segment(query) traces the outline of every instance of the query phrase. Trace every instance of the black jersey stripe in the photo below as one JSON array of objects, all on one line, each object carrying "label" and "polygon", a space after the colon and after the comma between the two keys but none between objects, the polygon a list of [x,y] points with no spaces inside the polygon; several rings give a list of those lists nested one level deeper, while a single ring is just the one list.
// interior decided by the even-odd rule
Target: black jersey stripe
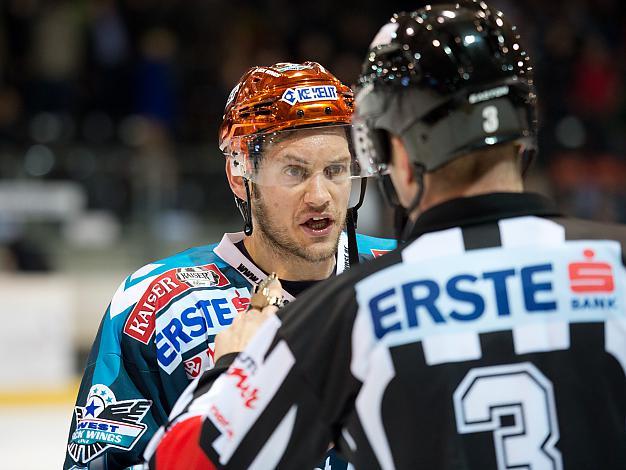
[{"label": "black jersey stripe", "polygon": [[493,224],[475,225],[462,228],[463,241],[466,250],[473,250],[487,248],[498,247],[502,245],[500,231],[498,224],[492,223]]}]

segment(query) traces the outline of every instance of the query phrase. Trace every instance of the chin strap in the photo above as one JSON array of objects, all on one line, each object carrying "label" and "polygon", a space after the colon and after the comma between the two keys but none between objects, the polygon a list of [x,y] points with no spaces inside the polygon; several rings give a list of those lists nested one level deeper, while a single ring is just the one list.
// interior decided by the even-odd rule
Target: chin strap
[{"label": "chin strap", "polygon": [[356,233],[358,214],[358,210],[362,205],[364,200],[367,184],[367,178],[360,178],[360,188],[359,199],[357,203],[354,207],[348,208],[346,215],[346,229],[348,240],[348,253],[350,266],[354,266],[360,263],[358,247],[356,237]]},{"label": "chin strap", "polygon": [[244,185],[246,192],[246,199],[245,201],[235,196],[235,202],[244,220],[244,232],[246,236],[250,236],[253,231],[253,226],[251,208],[251,202],[249,180],[244,178]]},{"label": "chin strap", "polygon": [[346,216],[346,228],[348,240],[348,248],[349,262],[351,267],[356,265],[360,263],[356,236],[357,214],[356,209],[352,208],[348,208]]}]

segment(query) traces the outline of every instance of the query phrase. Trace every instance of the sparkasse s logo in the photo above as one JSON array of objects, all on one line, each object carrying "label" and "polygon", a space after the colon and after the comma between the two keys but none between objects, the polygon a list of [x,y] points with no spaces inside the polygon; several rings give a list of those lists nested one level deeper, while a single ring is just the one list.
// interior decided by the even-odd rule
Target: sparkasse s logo
[{"label": "sparkasse s logo", "polygon": [[614,279],[611,265],[607,263],[592,261],[595,256],[595,252],[590,249],[586,249],[583,253],[586,260],[582,262],[574,262],[569,264],[568,268],[571,291],[577,293],[604,292],[613,292],[615,288]]},{"label": "sparkasse s logo", "polygon": [[585,260],[573,262],[568,265],[568,271],[570,283],[570,288],[574,296],[571,301],[571,305],[572,309],[577,311],[584,310],[611,310],[616,308],[617,298],[615,295],[611,295],[615,290],[615,283],[613,269],[609,263],[594,260],[596,253],[590,249],[584,249],[583,254]]}]

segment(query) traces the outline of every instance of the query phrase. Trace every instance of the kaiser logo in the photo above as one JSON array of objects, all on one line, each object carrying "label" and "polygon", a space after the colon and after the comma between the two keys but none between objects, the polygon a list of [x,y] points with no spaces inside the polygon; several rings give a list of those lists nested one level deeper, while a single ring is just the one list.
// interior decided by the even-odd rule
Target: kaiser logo
[{"label": "kaiser logo", "polygon": [[68,452],[77,463],[86,463],[92,460],[109,448],[117,448],[128,451],[132,449],[147,429],[147,424],[141,423],[153,403],[149,400],[127,400],[117,401],[114,394],[106,385],[95,385],[91,387],[85,407],[75,406],[76,427],[72,435],[68,448]]},{"label": "kaiser logo", "polygon": [[155,279],[146,290],[129,315],[124,328],[124,333],[147,345],[152,337],[155,327],[155,318],[158,312],[170,303],[170,301],[192,288],[223,287],[231,284],[215,264],[208,265],[173,269],[162,274]]},{"label": "kaiser logo", "polygon": [[185,283],[191,287],[222,287],[229,284],[228,280],[214,264],[206,265],[207,266],[179,268],[176,276],[180,281]]},{"label": "kaiser logo", "polygon": [[595,254],[593,250],[588,249],[582,252],[587,261],[570,263],[568,267],[571,290],[576,293],[585,293],[602,292],[604,293],[613,292],[615,288],[614,279],[611,265],[607,263],[593,261]]}]

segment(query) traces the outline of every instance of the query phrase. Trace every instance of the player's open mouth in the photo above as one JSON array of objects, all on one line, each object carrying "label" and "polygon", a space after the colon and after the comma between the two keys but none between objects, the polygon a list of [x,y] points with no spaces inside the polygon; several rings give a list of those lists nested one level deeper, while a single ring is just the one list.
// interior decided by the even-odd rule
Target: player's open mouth
[{"label": "player's open mouth", "polygon": [[329,234],[332,230],[334,224],[332,219],[328,217],[311,217],[301,224],[305,232],[311,235],[316,236],[325,236]]}]

